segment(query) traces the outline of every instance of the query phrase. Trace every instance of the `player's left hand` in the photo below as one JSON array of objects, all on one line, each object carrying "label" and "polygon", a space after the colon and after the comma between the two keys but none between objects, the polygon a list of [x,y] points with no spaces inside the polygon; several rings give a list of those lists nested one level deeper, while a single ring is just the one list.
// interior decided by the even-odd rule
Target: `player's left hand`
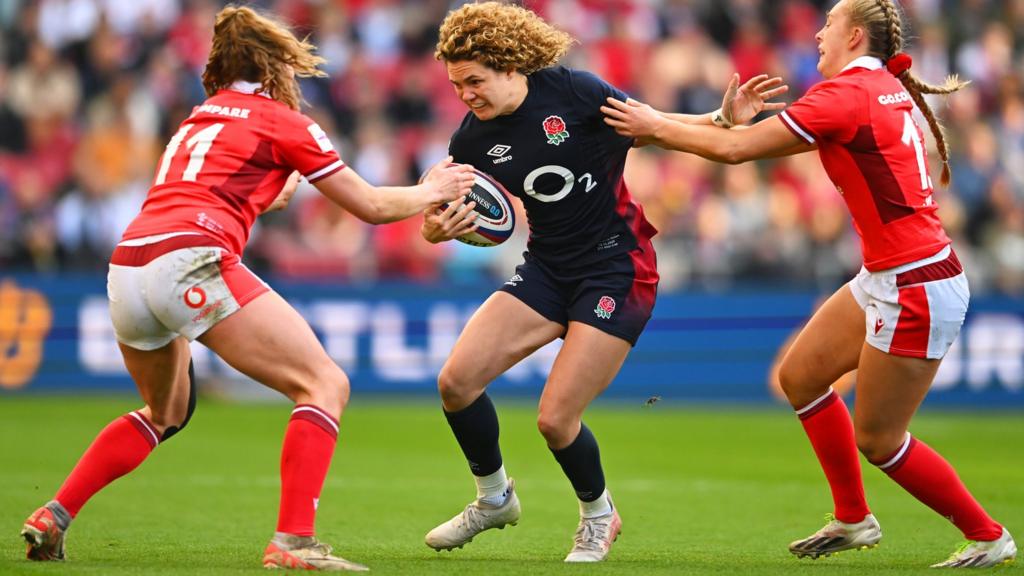
[{"label": "player's left hand", "polygon": [[660,127],[666,120],[654,109],[650,106],[630,98],[624,102],[608,96],[606,105],[600,107],[600,111],[605,115],[604,122],[613,128],[619,135],[635,138],[638,142],[649,143],[657,139],[657,133]]},{"label": "player's left hand", "polygon": [[274,200],[262,213],[280,210],[286,207],[289,203],[296,191],[300,176],[299,171],[293,171],[289,176],[281,191]]},{"label": "player's left hand", "polygon": [[475,223],[478,213],[473,210],[477,204],[473,201],[466,202],[466,197],[459,197],[447,205],[436,205],[424,211],[424,221],[421,227],[421,234],[428,242],[437,243],[450,240],[476,230],[479,226]]},{"label": "player's left hand", "polygon": [[734,125],[746,124],[762,111],[774,111],[784,109],[787,104],[780,102],[767,102],[770,100],[787,92],[789,87],[784,85],[781,77],[775,77],[769,78],[767,74],[761,74],[753,77],[741,85],[739,74],[734,73],[724,95],[722,103],[722,116]]}]

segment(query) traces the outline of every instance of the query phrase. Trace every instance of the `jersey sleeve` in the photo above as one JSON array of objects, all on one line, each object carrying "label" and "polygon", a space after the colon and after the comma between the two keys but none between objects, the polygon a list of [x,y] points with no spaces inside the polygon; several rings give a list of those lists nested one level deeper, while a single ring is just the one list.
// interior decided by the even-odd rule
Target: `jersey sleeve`
[{"label": "jersey sleeve", "polygon": [[799,138],[809,144],[817,144],[819,139],[847,142],[853,138],[858,124],[858,106],[854,86],[825,81],[814,86],[803,96],[779,114],[783,124]]},{"label": "jersey sleeve", "polygon": [[324,130],[315,122],[305,115],[289,110],[283,117],[276,135],[276,153],[283,163],[300,172],[308,182],[313,183],[341,170],[345,165]]},{"label": "jersey sleeve", "polygon": [[632,146],[632,138],[620,136],[604,123],[600,107],[606,104],[606,98],[612,97],[622,101],[627,101],[628,95],[591,72],[579,70],[568,69],[570,84],[575,95],[581,102],[583,112],[588,121],[598,123],[612,133],[619,144],[626,146]]}]

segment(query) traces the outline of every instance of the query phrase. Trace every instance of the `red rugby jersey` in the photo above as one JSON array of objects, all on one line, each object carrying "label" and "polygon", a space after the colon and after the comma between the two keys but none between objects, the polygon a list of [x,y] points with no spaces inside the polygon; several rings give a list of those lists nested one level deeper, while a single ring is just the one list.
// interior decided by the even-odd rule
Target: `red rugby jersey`
[{"label": "red rugby jersey", "polygon": [[937,215],[922,132],[912,118],[913,102],[903,85],[874,58],[862,56],[836,76],[817,84],[779,115],[784,124],[801,139],[817,146],[824,168],[849,207],[854,226],[861,238],[864,266],[871,271],[888,269],[933,255],[950,242]]},{"label": "red rugby jersey", "polygon": [[251,92],[253,85],[239,82],[229,90],[222,90],[195,108],[169,142],[157,167],[157,172],[141,211],[124,233],[123,240],[171,232],[199,232],[221,242],[223,246],[241,255],[255,219],[278,195],[291,172],[296,169],[311,183],[337,172],[345,167],[326,134],[313,120],[277,101]]}]

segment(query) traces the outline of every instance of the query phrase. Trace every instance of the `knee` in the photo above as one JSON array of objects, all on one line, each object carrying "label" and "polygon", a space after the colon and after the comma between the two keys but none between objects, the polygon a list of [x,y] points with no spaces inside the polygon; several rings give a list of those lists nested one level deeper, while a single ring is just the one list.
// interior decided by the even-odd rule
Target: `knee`
[{"label": "knee", "polygon": [[332,362],[327,362],[315,367],[309,367],[308,373],[297,377],[289,388],[293,392],[288,396],[293,402],[312,404],[324,409],[334,418],[340,418],[341,414],[347,405],[350,395],[350,382],[348,377],[342,369]]},{"label": "knee", "polygon": [[188,395],[185,404],[185,413],[183,418],[179,418],[177,412],[174,417],[174,423],[163,422],[163,431],[161,437],[161,442],[169,439],[185,428],[189,422],[195,410],[197,399],[197,388],[193,363],[190,361],[187,372],[188,382]]},{"label": "knee", "polygon": [[335,370],[333,370],[316,381],[320,388],[318,396],[322,398],[326,408],[333,408],[337,410],[336,417],[339,417],[347,405],[350,397],[350,381],[346,373],[335,366]]},{"label": "knee", "polygon": [[572,419],[554,411],[545,410],[541,410],[538,415],[537,424],[538,429],[547,442],[548,446],[554,449],[560,449],[565,447],[572,443],[578,433],[578,427]]},{"label": "knee", "polygon": [[446,410],[453,411],[462,409],[471,404],[479,395],[479,388],[472,385],[468,379],[446,364],[440,372],[438,379],[438,390]]},{"label": "knee", "polygon": [[152,425],[159,431],[161,431],[164,438],[169,437],[168,432],[172,435],[181,429],[185,420],[187,408],[183,402],[181,406],[166,406],[160,407],[148,406],[148,414],[146,414]]},{"label": "knee", "polygon": [[865,430],[856,430],[856,441],[858,449],[870,463],[879,463],[890,457],[900,446],[904,437],[904,433],[890,433],[885,431]]},{"label": "knee", "polygon": [[795,362],[790,362],[788,358],[783,360],[779,368],[778,377],[780,387],[789,402],[794,409],[799,409],[814,401],[827,391],[827,386],[819,387],[813,378],[809,377],[806,371],[801,369]]},{"label": "knee", "polygon": [[800,379],[797,371],[790,362],[784,360],[781,364],[778,371],[778,378],[780,387],[783,392],[790,401],[796,408],[796,402],[800,396],[799,391],[799,385]]}]

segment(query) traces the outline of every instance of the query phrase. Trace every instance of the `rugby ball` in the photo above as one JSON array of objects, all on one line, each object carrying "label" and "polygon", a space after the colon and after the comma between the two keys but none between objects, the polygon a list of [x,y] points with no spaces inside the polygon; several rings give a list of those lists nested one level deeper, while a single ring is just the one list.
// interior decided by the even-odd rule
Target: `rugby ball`
[{"label": "rugby ball", "polygon": [[514,229],[515,221],[515,213],[509,199],[509,193],[499,182],[489,175],[474,168],[475,181],[465,200],[468,204],[471,200],[476,203],[474,210],[477,214],[475,222],[479,227],[474,231],[460,236],[455,239],[470,245],[485,247],[495,246],[502,243],[510,237]]}]

